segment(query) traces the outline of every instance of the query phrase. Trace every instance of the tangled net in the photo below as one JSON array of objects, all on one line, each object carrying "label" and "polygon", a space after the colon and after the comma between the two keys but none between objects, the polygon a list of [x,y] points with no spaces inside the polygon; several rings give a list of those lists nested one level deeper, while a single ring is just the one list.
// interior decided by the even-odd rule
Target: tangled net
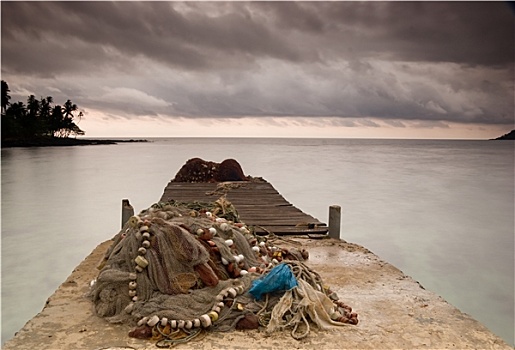
[{"label": "tangled net", "polygon": [[[263,326],[268,334],[280,330],[291,329],[291,335],[296,339],[302,339],[308,335],[313,324],[322,329],[358,323],[357,315],[350,307],[339,301],[338,296],[324,285],[321,277],[301,261],[308,258],[308,251],[292,248],[280,248],[272,244],[269,238],[255,235],[247,226],[239,221],[237,211],[224,196],[212,203],[182,203],[174,201],[156,204],[130,219],[116,236],[99,267],[100,271],[91,288],[90,296],[95,305],[96,314],[111,323],[124,323],[134,327],[128,336],[156,341],[159,347],[168,347],[197,338],[207,331],[227,332],[236,329],[256,329]],[[296,281],[296,287],[286,290],[280,288],[266,292],[263,300],[257,300],[250,289],[269,275],[280,264],[285,264]]]},{"label": "tangled net", "polygon": [[192,158],[185,163],[178,172],[172,182],[213,182],[236,181],[249,181],[252,177],[245,176],[239,163],[233,159],[227,159],[219,163],[204,160],[200,158]]}]

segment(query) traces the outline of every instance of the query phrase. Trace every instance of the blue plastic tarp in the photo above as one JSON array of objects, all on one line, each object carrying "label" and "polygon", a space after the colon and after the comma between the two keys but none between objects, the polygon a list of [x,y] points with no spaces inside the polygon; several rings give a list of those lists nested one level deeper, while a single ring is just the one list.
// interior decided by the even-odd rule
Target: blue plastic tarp
[{"label": "blue plastic tarp", "polygon": [[290,290],[298,285],[297,281],[291,270],[290,266],[286,264],[282,263],[274,267],[269,273],[257,280],[253,281],[252,286],[249,291],[250,294],[254,296],[255,299],[260,300],[264,294],[270,293]]}]

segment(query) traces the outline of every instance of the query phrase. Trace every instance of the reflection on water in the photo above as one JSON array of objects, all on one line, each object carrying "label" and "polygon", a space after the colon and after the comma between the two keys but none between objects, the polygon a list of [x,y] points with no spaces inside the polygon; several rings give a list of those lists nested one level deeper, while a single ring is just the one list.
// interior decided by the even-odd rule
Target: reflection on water
[{"label": "reflection on water", "polygon": [[481,322],[513,345],[514,256],[513,142],[461,141],[368,140],[232,139],[164,139],[153,142],[104,146],[2,149],[2,342],[6,341],[43,307],[46,300],[97,244],[111,238],[120,226],[121,198],[128,198],[137,211],[146,208],[160,198],[165,186],[187,159],[197,157],[220,162],[228,157],[237,159],[247,174],[264,177],[293,204],[323,221],[327,220],[329,204],[342,205],[342,238],[365,246]]}]

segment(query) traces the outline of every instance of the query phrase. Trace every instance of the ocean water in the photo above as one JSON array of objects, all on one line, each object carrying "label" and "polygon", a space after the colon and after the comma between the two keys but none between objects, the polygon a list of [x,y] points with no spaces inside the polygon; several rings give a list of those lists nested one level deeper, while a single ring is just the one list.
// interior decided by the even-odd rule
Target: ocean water
[{"label": "ocean water", "polygon": [[148,143],[68,147],[1,149],[1,200],[2,208],[1,269],[2,343],[9,339],[31,318],[41,311],[47,299],[81,261],[100,243],[111,238],[120,228],[122,198],[129,198],[137,212],[148,207],[160,198],[167,183],[188,159],[196,157],[219,162],[227,158],[237,159],[246,174],[266,178],[289,202],[327,223],[329,205],[337,204],[342,207],[341,239],[363,245],[463,311],[471,315],[513,346],[514,342],[514,142],[507,141],[387,140],[349,139],[156,139]]}]

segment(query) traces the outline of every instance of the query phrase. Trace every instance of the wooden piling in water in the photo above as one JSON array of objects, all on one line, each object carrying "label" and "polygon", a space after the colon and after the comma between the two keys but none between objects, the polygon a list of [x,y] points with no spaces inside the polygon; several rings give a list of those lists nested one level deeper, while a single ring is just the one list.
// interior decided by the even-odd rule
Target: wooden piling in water
[{"label": "wooden piling in water", "polygon": [[329,208],[329,218],[328,223],[329,229],[328,233],[329,237],[337,239],[340,239],[341,214],[341,207],[337,205],[331,205]]},{"label": "wooden piling in water", "polygon": [[130,217],[134,215],[134,209],[131,204],[130,204],[128,199],[122,199],[122,215],[121,226],[122,228],[129,219]]}]

